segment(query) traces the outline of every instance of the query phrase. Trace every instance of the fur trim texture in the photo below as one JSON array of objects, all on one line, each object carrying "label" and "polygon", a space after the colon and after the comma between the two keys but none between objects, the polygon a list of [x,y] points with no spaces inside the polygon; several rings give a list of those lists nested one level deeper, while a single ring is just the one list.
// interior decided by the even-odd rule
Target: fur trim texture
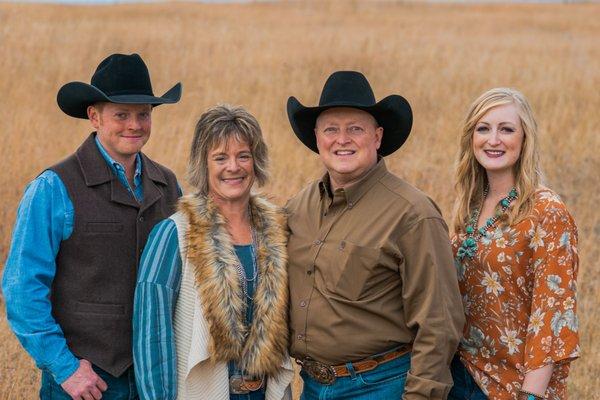
[{"label": "fur trim texture", "polygon": [[245,301],[236,267],[239,262],[230,236],[226,228],[226,222],[215,203],[209,197],[187,196],[179,200],[179,209],[188,217],[187,248],[188,261],[193,265],[196,285],[211,336],[209,348],[213,362],[236,360],[249,374],[262,375],[272,375],[277,372],[287,353],[288,339],[288,291],[285,217],[282,211],[261,197],[252,196],[250,201],[251,211],[258,246],[257,257],[259,278],[254,297],[253,319],[248,329],[244,325]]}]

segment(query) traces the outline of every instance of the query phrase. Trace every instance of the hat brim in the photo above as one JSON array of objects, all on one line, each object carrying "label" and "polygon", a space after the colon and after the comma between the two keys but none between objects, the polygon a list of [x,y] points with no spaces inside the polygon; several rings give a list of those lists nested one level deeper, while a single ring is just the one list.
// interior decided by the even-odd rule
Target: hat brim
[{"label": "hat brim", "polygon": [[398,95],[391,95],[371,106],[366,106],[350,102],[331,103],[323,106],[311,107],[305,107],[293,96],[288,99],[287,106],[288,117],[293,130],[296,135],[303,144],[311,150],[318,153],[315,132],[316,118],[325,110],[336,107],[356,108],[367,112],[374,116],[378,123],[383,129],[383,136],[381,145],[377,153],[383,156],[388,156],[400,148],[408,138],[412,127],[412,110],[407,100]]},{"label": "hat brim", "polygon": [[77,118],[87,119],[87,107],[98,102],[106,102],[122,104],[149,104],[154,107],[163,104],[171,104],[180,101],[182,88],[181,83],[177,83],[163,95],[159,97],[149,95],[137,94],[126,94],[110,96],[107,95],[95,86],[82,82],[70,82],[61,87],[57,95],[57,102],[61,110],[70,116]]}]

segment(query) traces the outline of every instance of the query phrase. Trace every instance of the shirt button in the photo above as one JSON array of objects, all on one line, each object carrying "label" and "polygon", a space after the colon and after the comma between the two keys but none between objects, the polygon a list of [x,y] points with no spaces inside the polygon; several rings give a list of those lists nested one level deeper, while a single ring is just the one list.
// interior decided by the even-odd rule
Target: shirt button
[{"label": "shirt button", "polygon": [[141,222],[145,221],[144,220],[144,218],[142,215],[141,218],[140,216],[138,220]]},{"label": "shirt button", "polygon": [[307,275],[310,275],[308,276],[312,275],[312,270],[307,270],[306,274],[307,272]]},{"label": "shirt button", "polygon": [[303,341],[304,339],[304,335],[302,334],[298,334],[297,337],[298,340]]},{"label": "shirt button", "polygon": [[352,208],[354,204],[351,202],[349,203],[348,204],[348,208],[352,209],[350,208]]},{"label": "shirt button", "polygon": [[307,302],[303,300],[301,301],[300,302],[300,307],[305,307],[307,303],[305,303]]},{"label": "shirt button", "polygon": [[323,242],[320,240],[315,240],[314,244],[317,246],[321,244]]}]

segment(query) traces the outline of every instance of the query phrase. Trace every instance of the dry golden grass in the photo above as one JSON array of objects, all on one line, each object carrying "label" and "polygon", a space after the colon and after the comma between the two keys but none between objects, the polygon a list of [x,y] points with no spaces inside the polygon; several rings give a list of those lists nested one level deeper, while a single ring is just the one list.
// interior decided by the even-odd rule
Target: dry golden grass
[{"label": "dry golden grass", "polygon": [[[71,80],[89,81],[94,66],[110,52],[141,53],[150,67],[156,93],[162,93],[178,80],[184,83],[183,101],[174,106],[160,106],[154,114],[153,136],[145,151],[174,170],[182,179],[195,120],[206,107],[222,101],[246,106],[258,118],[265,132],[272,156],[272,182],[266,189],[280,203],[322,172],[316,157],[298,143],[292,133],[285,114],[285,99],[293,94],[306,104],[315,104],[326,77],[337,69],[359,69],[369,77],[378,98],[398,92],[412,103],[416,122],[408,143],[388,159],[389,168],[430,194],[449,217],[452,200],[452,173],[459,122],[469,102],[486,89],[496,86],[514,86],[529,96],[541,124],[543,159],[549,185],[563,195],[580,228],[580,314],[583,357],[575,363],[569,387],[571,399],[595,399],[600,388],[600,342],[595,334],[600,328],[599,298],[600,279],[593,269],[599,257],[600,225],[597,208],[600,203],[600,138],[598,110],[600,103],[600,18],[600,5],[438,5],[343,1],[339,2],[211,5],[181,3],[107,6],[22,5],[0,3],[0,183],[1,193],[0,259],[5,260],[17,205],[25,184],[47,166],[72,152],[90,130],[87,121],[78,121],[61,114],[54,100],[59,85]],[[0,399],[26,399],[37,397],[38,371],[8,329],[2,310],[0,317]]]}]

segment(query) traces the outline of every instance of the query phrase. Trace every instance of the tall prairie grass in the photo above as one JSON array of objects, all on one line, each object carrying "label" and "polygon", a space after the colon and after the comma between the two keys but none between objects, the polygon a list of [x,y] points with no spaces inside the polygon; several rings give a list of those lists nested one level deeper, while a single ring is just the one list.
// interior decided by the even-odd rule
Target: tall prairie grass
[{"label": "tall prairie grass", "polygon": [[[140,53],[149,65],[156,94],[161,94],[177,81],[183,81],[184,93],[180,104],[160,106],[153,114],[153,135],[145,150],[150,156],[171,167],[182,179],[195,120],[208,106],[223,102],[245,105],[260,121],[270,146],[272,179],[266,190],[279,204],[322,173],[318,159],[295,138],[286,119],[285,104],[288,95],[296,95],[305,104],[316,104],[325,78],[336,69],[358,69],[367,75],[378,98],[398,92],[412,103],[415,118],[413,132],[404,147],[387,159],[390,169],[432,196],[449,219],[453,193],[453,168],[459,125],[469,103],[484,90],[498,86],[513,86],[524,92],[531,101],[541,124],[542,155],[548,184],[562,195],[579,225],[581,263],[579,280],[582,358],[574,363],[569,388],[571,399],[600,399],[600,349],[599,274],[594,272],[599,255],[600,151],[600,4],[558,5],[465,5],[382,2],[339,1],[335,2],[291,2],[227,5],[181,3],[81,6],[0,3],[0,222],[0,258],[3,263],[7,253],[16,209],[26,183],[47,166],[71,153],[91,130],[88,122],[67,117],[57,108],[55,98],[58,87],[70,80],[88,81],[98,62],[112,52]],[[0,316],[0,399],[27,399],[37,397],[39,373],[9,330],[2,309]]]}]

